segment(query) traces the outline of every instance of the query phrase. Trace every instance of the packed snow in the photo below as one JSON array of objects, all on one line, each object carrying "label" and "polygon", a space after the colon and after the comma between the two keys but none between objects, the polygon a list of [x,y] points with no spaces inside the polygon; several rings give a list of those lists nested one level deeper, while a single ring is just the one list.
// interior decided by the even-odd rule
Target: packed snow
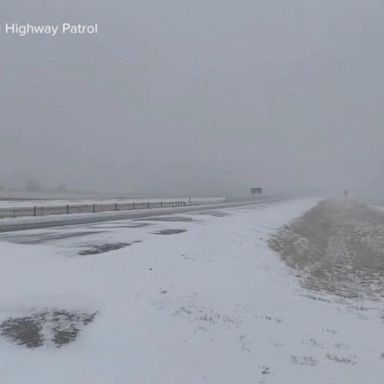
[{"label": "packed snow", "polygon": [[[0,363],[0,384],[68,384],[121,384],[272,383],[381,383],[384,370],[384,346],[382,305],[376,302],[340,299],[307,291],[301,287],[294,273],[268,245],[268,239],[278,228],[304,213],[316,204],[317,200],[294,200],[241,207],[132,220],[124,220],[69,227],[6,233],[0,235]],[[27,345],[11,336],[14,319],[24,322],[36,326],[40,338]],[[58,344],[58,334],[64,342]]]}]

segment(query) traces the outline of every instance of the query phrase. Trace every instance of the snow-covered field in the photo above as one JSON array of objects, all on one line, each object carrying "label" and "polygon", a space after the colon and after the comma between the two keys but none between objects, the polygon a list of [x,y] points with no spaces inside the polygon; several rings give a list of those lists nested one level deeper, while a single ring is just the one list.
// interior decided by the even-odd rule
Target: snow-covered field
[{"label": "snow-covered field", "polygon": [[[301,215],[315,204],[315,200],[296,200],[268,204],[170,216],[139,220],[128,220],[69,227],[2,234],[0,240],[0,321],[4,335],[0,337],[0,384],[7,384],[62,384],[146,384],[305,383],[382,383],[384,370],[384,342],[382,304],[375,302],[342,301],[326,296],[316,296],[301,288],[294,274],[267,245],[268,238],[278,227]],[[15,344],[15,334],[19,331],[20,321],[12,328],[3,326],[6,319],[27,319],[34,316],[39,327],[30,327],[28,335],[20,335],[19,341],[34,334],[41,334],[41,346],[34,348]],[[78,334],[58,348],[57,329],[64,335],[66,318],[63,312],[95,315],[87,324],[77,319]]]}]

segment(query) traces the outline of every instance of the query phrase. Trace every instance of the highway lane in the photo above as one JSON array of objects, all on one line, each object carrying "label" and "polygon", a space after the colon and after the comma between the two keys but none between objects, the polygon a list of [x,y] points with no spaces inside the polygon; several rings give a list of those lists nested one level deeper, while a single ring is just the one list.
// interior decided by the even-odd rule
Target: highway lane
[{"label": "highway lane", "polygon": [[114,212],[108,212],[89,214],[74,214],[27,218],[5,219],[0,219],[0,233],[57,227],[79,225],[119,220],[145,218],[156,216],[168,215],[173,214],[204,211],[261,204],[269,203],[279,201],[275,199],[266,199],[266,200],[234,202],[215,204],[199,205],[185,206],[187,207],[165,208],[148,209]]}]

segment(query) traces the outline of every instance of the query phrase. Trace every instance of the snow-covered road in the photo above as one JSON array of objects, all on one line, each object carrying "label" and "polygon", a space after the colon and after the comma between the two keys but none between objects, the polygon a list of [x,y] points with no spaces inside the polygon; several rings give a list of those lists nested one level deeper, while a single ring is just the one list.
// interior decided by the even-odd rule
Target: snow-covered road
[{"label": "snow-covered road", "polygon": [[31,217],[16,217],[0,218],[0,233],[6,232],[47,228],[63,226],[85,225],[93,223],[97,223],[120,220],[143,218],[168,214],[192,212],[203,211],[223,208],[257,204],[261,204],[278,200],[270,198],[266,198],[262,200],[257,200],[233,202],[211,202],[206,204],[194,203],[192,205],[172,207],[152,208],[145,208],[116,211],[110,211],[90,213],[78,213],[51,215]]},{"label": "snow-covered road", "polygon": [[317,296],[301,288],[293,272],[268,245],[268,238],[281,226],[301,215],[316,204],[316,200],[294,200],[290,201],[158,217],[88,224],[83,226],[44,229],[0,235],[0,384],[68,384],[152,384],[315,383],[381,383],[384,370],[384,347],[382,309],[378,303],[336,299],[325,295]]}]

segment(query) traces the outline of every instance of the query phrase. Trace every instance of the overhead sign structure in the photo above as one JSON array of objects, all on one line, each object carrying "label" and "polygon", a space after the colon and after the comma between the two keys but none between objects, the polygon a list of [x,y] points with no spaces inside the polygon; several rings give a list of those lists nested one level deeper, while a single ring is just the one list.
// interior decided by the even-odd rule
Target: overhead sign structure
[{"label": "overhead sign structure", "polygon": [[259,194],[263,193],[263,189],[260,187],[255,187],[251,188],[251,193],[254,194]]}]

